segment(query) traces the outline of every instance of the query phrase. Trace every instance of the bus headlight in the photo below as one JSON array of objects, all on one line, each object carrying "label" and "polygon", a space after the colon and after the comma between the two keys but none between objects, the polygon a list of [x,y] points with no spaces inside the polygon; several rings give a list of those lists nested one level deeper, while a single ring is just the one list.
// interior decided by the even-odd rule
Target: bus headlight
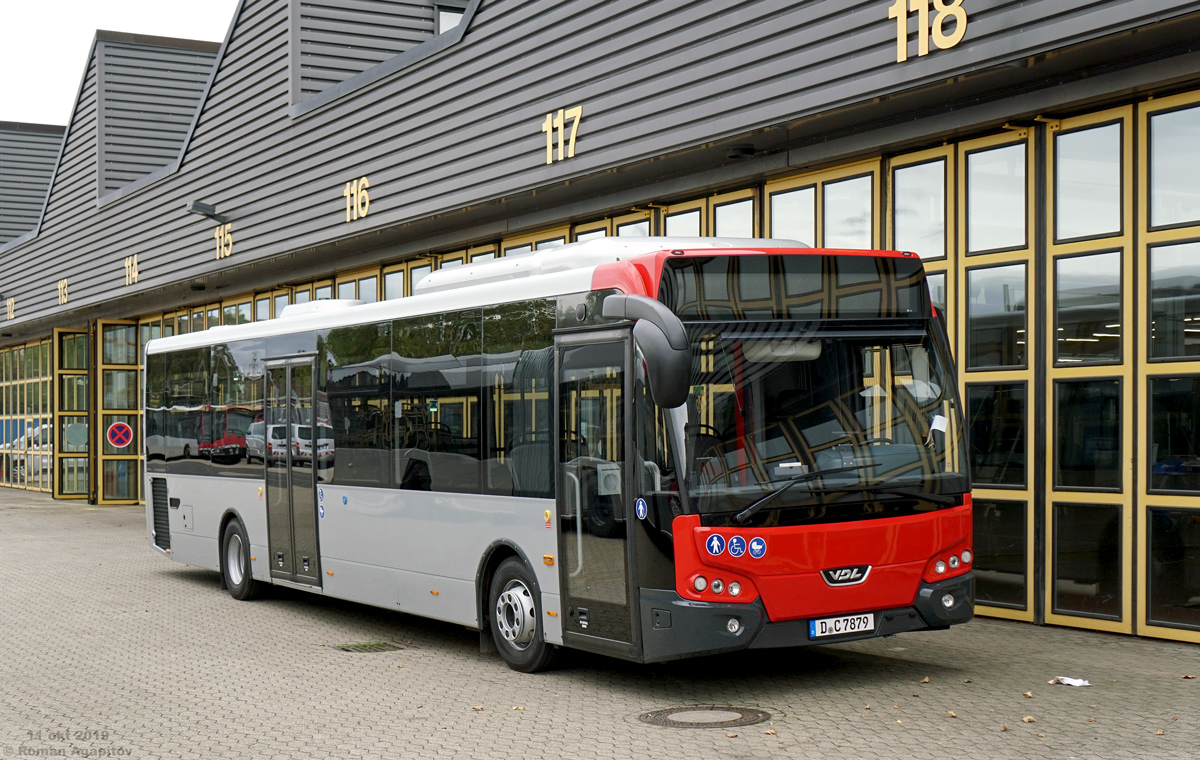
[{"label": "bus headlight", "polygon": [[741,588],[740,583],[734,582],[729,583],[728,587],[728,591],[729,595],[734,597],[739,596],[741,592]]},{"label": "bus headlight", "polygon": [[694,588],[697,592],[703,592],[707,588],[708,584],[707,579],[703,576],[697,576],[694,580],[693,584]]},{"label": "bus headlight", "polygon": [[724,589],[724,582],[720,579],[714,579],[711,584],[710,590],[715,594],[721,594]]},{"label": "bus headlight", "polygon": [[947,568],[945,562],[939,559],[935,565],[935,572],[939,574],[944,574]]},{"label": "bus headlight", "polygon": [[949,558],[949,567],[952,569],[956,569],[959,567],[960,563],[959,557],[956,555],[951,555]]},{"label": "bus headlight", "polygon": [[972,552],[969,550],[964,550],[962,553],[962,560],[963,564],[969,564],[972,559]]}]

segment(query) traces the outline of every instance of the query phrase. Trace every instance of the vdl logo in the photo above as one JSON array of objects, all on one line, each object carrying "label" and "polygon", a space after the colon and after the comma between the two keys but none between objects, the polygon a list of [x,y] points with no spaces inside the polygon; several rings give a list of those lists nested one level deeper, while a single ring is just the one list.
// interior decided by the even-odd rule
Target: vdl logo
[{"label": "vdl logo", "polygon": [[821,574],[827,584],[831,586],[841,586],[856,585],[865,581],[871,569],[871,565],[864,565],[822,570]]}]

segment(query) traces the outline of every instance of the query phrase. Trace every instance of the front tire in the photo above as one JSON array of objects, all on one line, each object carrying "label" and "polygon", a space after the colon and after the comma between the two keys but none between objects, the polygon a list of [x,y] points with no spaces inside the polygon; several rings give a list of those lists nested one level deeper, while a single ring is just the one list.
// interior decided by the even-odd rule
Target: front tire
[{"label": "front tire", "polygon": [[221,572],[226,587],[233,598],[242,601],[251,599],[258,595],[262,585],[251,576],[250,546],[245,529],[240,520],[234,518],[226,525],[221,544]]},{"label": "front tire", "polygon": [[536,583],[526,565],[517,557],[510,557],[502,562],[492,580],[489,597],[490,623],[491,633],[499,653],[509,667],[519,672],[532,673],[547,669],[551,665],[556,653],[555,648],[545,641]]}]

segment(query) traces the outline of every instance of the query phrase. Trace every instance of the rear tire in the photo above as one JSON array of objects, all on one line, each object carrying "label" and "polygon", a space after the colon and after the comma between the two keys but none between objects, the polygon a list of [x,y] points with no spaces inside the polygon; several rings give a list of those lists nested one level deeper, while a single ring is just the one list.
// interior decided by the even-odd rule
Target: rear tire
[{"label": "rear tire", "polygon": [[251,572],[250,546],[245,529],[240,520],[235,518],[228,523],[224,531],[221,546],[221,573],[226,587],[233,598],[242,601],[253,599],[261,591],[261,584],[252,577]]},{"label": "rear tire", "polygon": [[545,670],[551,666],[557,652],[553,646],[545,641],[537,588],[531,572],[521,560],[514,556],[502,561],[492,580],[489,596],[489,616],[491,633],[499,654],[509,667],[519,672],[532,673]]}]

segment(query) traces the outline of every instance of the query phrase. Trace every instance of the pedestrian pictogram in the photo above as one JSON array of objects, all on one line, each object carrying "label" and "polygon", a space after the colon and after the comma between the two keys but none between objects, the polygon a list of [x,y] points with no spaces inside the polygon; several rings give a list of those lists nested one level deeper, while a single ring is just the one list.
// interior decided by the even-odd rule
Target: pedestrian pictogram
[{"label": "pedestrian pictogram", "polygon": [[717,556],[723,553],[725,549],[725,541],[723,537],[717,534],[713,534],[706,542],[706,547],[710,554],[714,556]]},{"label": "pedestrian pictogram", "polygon": [[106,433],[109,444],[116,448],[125,448],[133,441],[133,432],[131,427],[125,422],[115,422],[109,426]]}]

